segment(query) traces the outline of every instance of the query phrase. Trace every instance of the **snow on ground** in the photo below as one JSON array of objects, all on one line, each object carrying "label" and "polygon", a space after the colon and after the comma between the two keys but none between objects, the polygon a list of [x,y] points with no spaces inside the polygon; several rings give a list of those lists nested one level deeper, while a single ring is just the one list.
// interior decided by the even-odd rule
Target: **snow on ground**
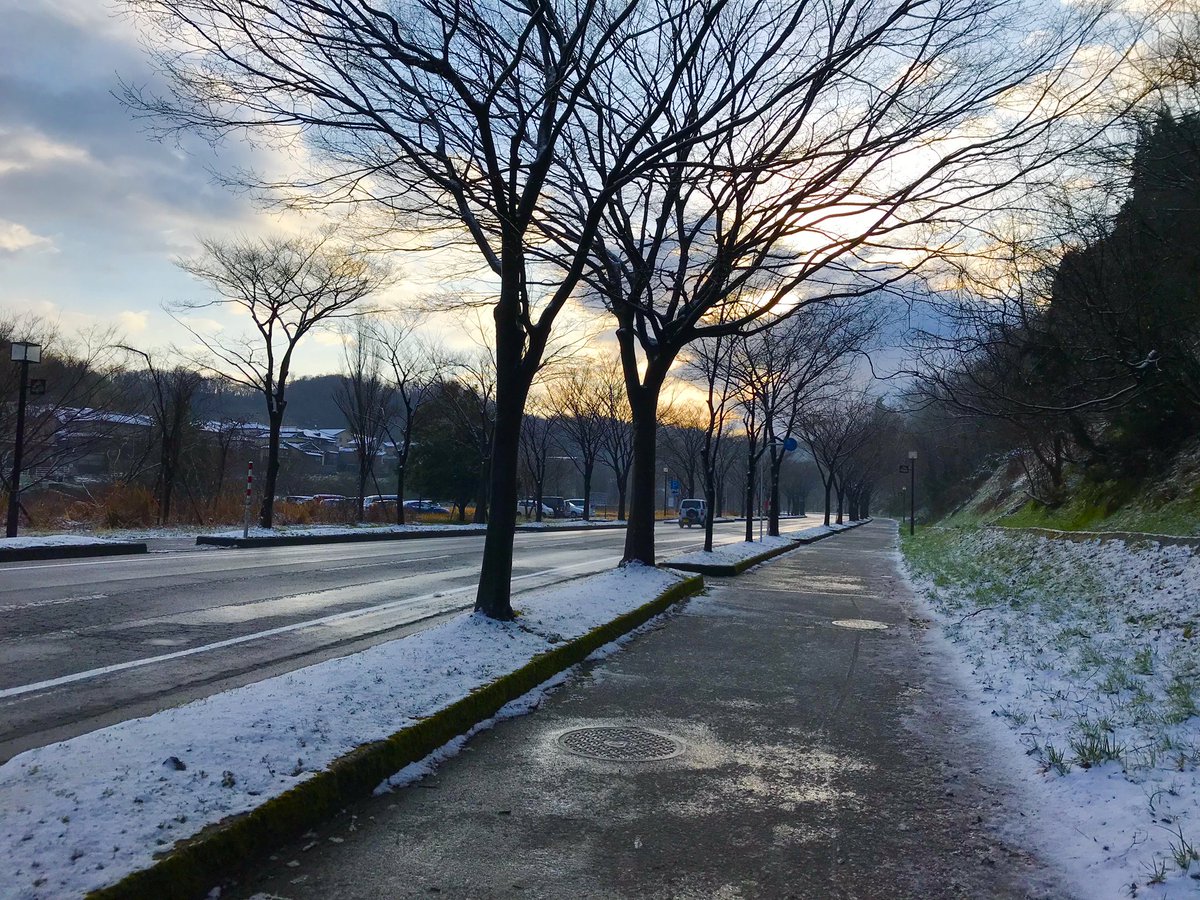
[{"label": "snow on ground", "polygon": [[681,563],[694,564],[732,565],[777,548],[794,546],[796,540],[814,537],[844,529],[845,526],[819,526],[789,532],[777,537],[766,536],[761,540],[749,542],[742,541],[718,546],[711,551],[698,550],[673,557],[663,564],[668,566]]},{"label": "snow on ground", "polygon": [[26,549],[46,547],[85,546],[113,544],[121,541],[109,538],[101,538],[90,535],[64,534],[48,534],[9,538],[0,536],[0,549]]},{"label": "snow on ground", "polygon": [[[483,534],[487,526],[470,524],[422,524],[390,525],[363,524],[346,526],[330,525],[295,526],[281,526],[271,529],[256,527],[249,528],[249,538],[262,538],[292,536],[328,536],[369,533],[392,534],[422,532],[437,532],[450,531],[465,534]],[[243,538],[243,528],[238,528],[204,535],[210,537],[233,538]]]},{"label": "snow on ground", "polygon": [[1043,853],[1076,880],[1081,896],[1111,898],[1135,896],[1196,897],[1200,892],[1200,647],[1200,557],[1193,549],[1152,543],[1076,542],[990,529],[960,532],[931,530],[904,545],[911,578],[979,705],[1009,730],[997,740],[998,761],[1033,785],[1026,800]]},{"label": "snow on ground", "polygon": [[282,793],[356,747],[387,736],[524,664],[527,660],[643,604],[680,579],[677,573],[632,565],[519,597],[517,621],[502,623],[467,613],[433,628],[370,649],[21,754],[0,767],[0,870],[6,873],[2,896],[16,898],[77,896],[110,883],[152,862],[154,854],[230,815],[245,812]]}]

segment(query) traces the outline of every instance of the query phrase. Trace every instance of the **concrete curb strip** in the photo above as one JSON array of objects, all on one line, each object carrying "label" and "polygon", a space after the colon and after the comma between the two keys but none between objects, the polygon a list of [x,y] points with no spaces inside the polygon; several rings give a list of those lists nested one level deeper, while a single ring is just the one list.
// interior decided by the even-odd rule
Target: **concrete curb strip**
[{"label": "concrete curb strip", "polygon": [[[445,538],[482,535],[486,533],[486,526],[463,526],[459,528],[430,531],[388,532],[367,531],[324,535],[286,535],[241,538],[210,535],[201,535],[196,538],[196,544],[240,549],[344,543]],[[516,526],[515,531],[519,533],[548,533],[624,529],[625,524],[588,525],[575,525],[540,527],[528,525]]]},{"label": "concrete curb strip", "polygon": [[592,653],[704,588],[703,577],[695,576],[676,583],[649,602],[539,656],[432,715],[382,741],[364,745],[333,762],[327,769],[253,810],[207,828],[199,834],[174,846],[150,868],[128,875],[118,883],[87,895],[94,900],[141,900],[148,897],[170,900],[204,897],[222,876],[328,819],[351,801],[369,796],[382,781],[412,762],[416,762],[562,671],[586,659]]},{"label": "concrete curb strip", "polygon": [[816,536],[793,539],[792,545],[776,547],[755,556],[733,563],[714,564],[700,563],[672,563],[669,559],[661,565],[678,570],[716,576],[736,576],[754,566],[783,554],[868,523],[870,518],[847,524],[842,530],[827,532]]},{"label": "concrete curb strip", "polygon": [[148,552],[147,543],[129,542],[112,542],[114,543],[31,547],[15,549],[0,549],[0,563],[9,562],[30,561],[113,556],[120,555],[143,554]]}]

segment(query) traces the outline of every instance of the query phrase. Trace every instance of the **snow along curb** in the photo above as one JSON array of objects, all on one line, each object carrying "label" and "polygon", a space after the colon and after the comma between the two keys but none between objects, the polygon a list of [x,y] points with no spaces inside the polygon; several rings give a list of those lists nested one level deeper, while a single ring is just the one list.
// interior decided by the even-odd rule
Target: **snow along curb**
[{"label": "snow along curb", "polygon": [[34,544],[21,547],[7,547],[0,543],[0,563],[111,556],[137,554],[144,554],[148,552],[147,544],[143,542],[108,542]]},{"label": "snow along curb", "polygon": [[[334,531],[323,534],[282,534],[267,536],[254,536],[246,538],[221,535],[199,535],[196,539],[196,544],[241,549],[341,543],[479,536],[486,534],[486,526],[408,526],[412,530],[395,530],[393,525],[371,530],[366,529],[358,530]],[[514,530],[519,533],[553,533],[571,531],[624,529],[626,524],[622,522],[590,525],[579,524],[569,525],[517,525]]]},{"label": "snow along curb", "polygon": [[670,586],[651,601],[550,650],[388,738],[361,746],[328,765],[324,770],[248,812],[218,823],[183,841],[147,869],[132,873],[117,883],[90,893],[91,900],[140,900],[148,896],[168,900],[203,897],[225,873],[314,827],[355,799],[369,796],[383,781],[410,764],[415,763],[497,713],[505,706],[681,601],[703,590],[702,576],[689,577]]},{"label": "snow along curb", "polygon": [[[673,569],[716,576],[736,576],[754,566],[790,551],[865,524],[871,520],[870,518],[838,526],[829,526],[827,530],[812,534],[806,533],[817,529],[812,529],[801,532],[796,536],[780,535],[788,541],[757,554],[731,563],[713,563],[667,560],[663,565]],[[688,557],[696,557],[700,553],[691,553]],[[722,550],[728,550],[730,545],[726,545]]]}]

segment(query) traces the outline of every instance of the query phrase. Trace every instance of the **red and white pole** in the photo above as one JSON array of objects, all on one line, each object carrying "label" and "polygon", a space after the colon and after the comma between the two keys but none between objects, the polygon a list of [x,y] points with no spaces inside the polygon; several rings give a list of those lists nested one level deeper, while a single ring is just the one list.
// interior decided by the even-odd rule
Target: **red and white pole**
[{"label": "red and white pole", "polygon": [[253,478],[253,463],[251,460],[248,464],[247,478],[244,503],[244,518],[243,537],[248,539]]}]

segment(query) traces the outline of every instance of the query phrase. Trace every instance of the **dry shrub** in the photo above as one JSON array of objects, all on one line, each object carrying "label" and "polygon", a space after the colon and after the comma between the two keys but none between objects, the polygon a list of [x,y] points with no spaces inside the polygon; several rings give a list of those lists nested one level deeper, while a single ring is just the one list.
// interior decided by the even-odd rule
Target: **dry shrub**
[{"label": "dry shrub", "polygon": [[141,485],[116,483],[107,486],[97,493],[96,514],[92,520],[95,524],[109,528],[132,527],[148,527],[156,524],[157,504],[151,490]]}]

